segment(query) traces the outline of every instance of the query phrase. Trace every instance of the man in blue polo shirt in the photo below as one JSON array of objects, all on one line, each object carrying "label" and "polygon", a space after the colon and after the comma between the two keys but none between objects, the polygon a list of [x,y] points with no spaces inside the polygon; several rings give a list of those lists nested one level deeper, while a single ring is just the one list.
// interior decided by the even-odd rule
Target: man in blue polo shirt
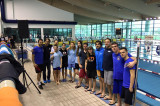
[{"label": "man in blue polo shirt", "polygon": [[122,86],[121,98],[124,98],[125,106],[133,105],[132,104],[133,92],[134,90],[132,89],[134,89],[135,73],[136,68],[135,64],[132,68],[130,68],[126,66],[130,63],[128,62],[132,62],[135,61],[128,56],[128,52],[126,48],[124,47],[120,49],[120,52],[121,56],[125,61],[124,67],[123,78],[123,86],[122,84],[123,88]]},{"label": "man in blue polo shirt", "polygon": [[[121,100],[120,96],[122,87],[123,79],[124,64],[125,62],[123,58],[121,57],[120,52],[118,47],[118,43],[114,42],[112,44],[112,50],[114,53],[112,54],[113,58],[113,96],[111,102],[110,100],[110,104],[114,104],[115,102],[115,94],[117,94],[118,104],[117,106],[121,106]],[[128,62],[130,63],[126,66],[129,67],[130,67],[130,68],[134,66],[135,65],[137,61],[136,62],[136,58],[132,57],[128,52],[128,56],[132,58],[134,61],[132,62]]]},{"label": "man in blue polo shirt", "polygon": [[43,43],[43,41],[44,40],[40,39],[38,41],[38,46],[35,46],[32,51],[32,61],[35,68],[35,70],[37,74],[38,87],[41,89],[43,89],[42,85],[43,83],[41,81],[41,73],[44,69],[44,65],[43,62],[44,64],[43,59],[44,59],[43,56],[44,56],[43,51],[43,45],[42,47]]}]

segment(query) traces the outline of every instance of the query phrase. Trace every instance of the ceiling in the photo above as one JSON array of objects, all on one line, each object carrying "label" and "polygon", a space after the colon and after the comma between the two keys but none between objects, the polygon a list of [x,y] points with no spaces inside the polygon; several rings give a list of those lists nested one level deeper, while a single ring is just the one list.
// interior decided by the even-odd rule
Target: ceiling
[{"label": "ceiling", "polygon": [[121,20],[144,20],[149,17],[150,18],[155,18],[160,17],[160,0],[38,0],[40,1],[55,7],[74,13],[74,18],[77,23],[78,21],[78,24],[91,24],[100,23],[117,22]]}]

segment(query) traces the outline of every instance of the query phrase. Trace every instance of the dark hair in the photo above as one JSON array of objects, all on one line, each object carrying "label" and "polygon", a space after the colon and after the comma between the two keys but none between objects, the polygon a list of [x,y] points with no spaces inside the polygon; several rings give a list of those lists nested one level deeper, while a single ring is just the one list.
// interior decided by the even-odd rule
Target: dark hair
[{"label": "dark hair", "polygon": [[98,43],[102,46],[102,42],[98,40],[95,42],[95,44]]},{"label": "dark hair", "polygon": [[50,39],[49,38],[46,38],[47,41],[48,39],[50,43]]},{"label": "dark hair", "polygon": [[61,44],[64,45],[66,45],[66,43]]},{"label": "dark hair", "polygon": [[83,43],[83,45],[87,45],[88,47],[88,43]]},{"label": "dark hair", "polygon": [[92,49],[92,55],[96,55],[95,54],[94,50],[92,46],[89,46],[87,50],[87,59],[89,57],[89,53],[88,50]]},{"label": "dark hair", "polygon": [[118,47],[118,43],[116,42],[114,42],[110,45],[115,45],[115,43]]},{"label": "dark hair", "polygon": [[58,49],[58,45],[57,44],[53,45],[56,46]]},{"label": "dark hair", "polygon": [[126,47],[123,47],[119,49],[122,50],[124,49],[126,52],[128,51]]},{"label": "dark hair", "polygon": [[[81,49],[83,49],[82,45],[82,41],[81,40],[77,41],[80,42],[81,46],[80,48],[79,45],[76,52],[76,56],[78,56],[79,52],[79,49],[83,50]],[[78,44],[78,43],[77,42],[77,44]]]},{"label": "dark hair", "polygon": [[109,40],[111,43],[111,39],[110,38],[106,38],[105,40]]},{"label": "dark hair", "polygon": [[44,40],[40,39],[38,41],[39,44],[39,41],[43,41]]}]

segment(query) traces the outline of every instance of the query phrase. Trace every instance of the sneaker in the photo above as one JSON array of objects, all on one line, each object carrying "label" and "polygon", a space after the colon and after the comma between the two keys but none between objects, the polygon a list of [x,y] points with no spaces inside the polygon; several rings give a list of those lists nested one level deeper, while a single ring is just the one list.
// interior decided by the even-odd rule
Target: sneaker
[{"label": "sneaker", "polygon": [[50,81],[52,80],[47,80],[48,83],[52,82]]},{"label": "sneaker", "polygon": [[45,85],[45,84],[41,82],[41,85]]},{"label": "sneaker", "polygon": [[45,83],[47,83],[47,81],[42,81]]},{"label": "sneaker", "polygon": [[43,89],[42,85],[37,86],[40,88],[38,89]]}]

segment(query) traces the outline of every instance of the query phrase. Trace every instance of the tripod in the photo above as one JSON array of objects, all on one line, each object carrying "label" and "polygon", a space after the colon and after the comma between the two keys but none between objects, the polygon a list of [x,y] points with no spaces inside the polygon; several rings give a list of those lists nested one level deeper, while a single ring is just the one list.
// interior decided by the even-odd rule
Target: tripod
[{"label": "tripod", "polygon": [[[23,81],[24,87],[26,84],[27,89],[32,82],[33,84],[39,93],[40,94],[42,93],[40,91],[33,81],[26,71],[24,71],[23,74]],[[24,68],[23,55],[23,38],[21,38],[21,45],[20,49],[21,47],[22,60],[22,65]],[[25,77],[26,74],[29,79],[30,79],[31,82],[28,86],[28,83],[26,79],[26,75]]]}]

